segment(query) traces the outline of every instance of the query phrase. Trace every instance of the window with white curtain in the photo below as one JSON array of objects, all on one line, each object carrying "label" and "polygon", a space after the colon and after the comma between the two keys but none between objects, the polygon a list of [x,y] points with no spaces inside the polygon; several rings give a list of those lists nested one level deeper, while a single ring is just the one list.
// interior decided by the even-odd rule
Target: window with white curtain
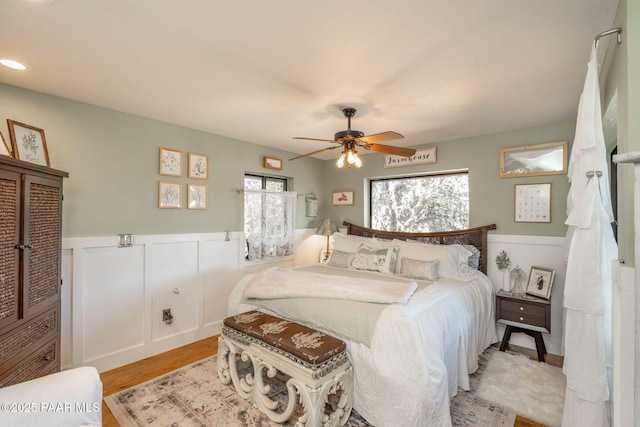
[{"label": "window with white curtain", "polygon": [[297,193],[287,191],[287,178],[254,175],[246,174],[244,185],[244,230],[246,242],[246,249],[245,253],[248,260],[260,260],[292,255],[294,249],[296,201]]}]

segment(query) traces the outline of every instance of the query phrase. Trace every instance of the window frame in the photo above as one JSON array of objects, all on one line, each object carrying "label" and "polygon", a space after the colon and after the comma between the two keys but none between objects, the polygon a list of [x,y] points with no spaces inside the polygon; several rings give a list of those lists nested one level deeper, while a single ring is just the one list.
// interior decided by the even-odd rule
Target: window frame
[{"label": "window frame", "polygon": [[251,173],[246,172],[243,177],[243,190],[247,190],[244,186],[244,178],[248,177],[262,179],[262,185],[261,189],[266,190],[266,186],[268,181],[275,182],[282,182],[284,185],[283,191],[285,192],[288,191],[289,183],[289,178],[280,176],[263,174]]}]

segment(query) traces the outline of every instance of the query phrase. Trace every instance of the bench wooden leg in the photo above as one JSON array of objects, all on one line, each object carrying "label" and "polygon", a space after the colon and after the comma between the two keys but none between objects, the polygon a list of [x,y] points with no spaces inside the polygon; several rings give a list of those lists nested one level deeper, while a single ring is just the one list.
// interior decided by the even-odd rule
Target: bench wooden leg
[{"label": "bench wooden leg", "polygon": [[[351,413],[353,401],[353,369],[349,361],[325,376],[316,378],[289,360],[271,356],[266,349],[238,343],[220,336],[218,348],[218,376],[224,384],[232,383],[240,396],[253,404],[274,422],[283,423],[289,420],[296,407],[298,394],[304,410],[295,426],[308,427],[339,427],[345,425]],[[286,382],[288,394],[287,406],[282,413],[277,412],[277,402],[269,398],[270,386],[264,383],[264,375],[272,379],[279,371],[291,377]],[[241,379],[237,369],[238,357],[245,362],[251,362],[254,371]],[[325,405],[334,394],[336,398],[331,405],[333,411],[325,414]]]}]

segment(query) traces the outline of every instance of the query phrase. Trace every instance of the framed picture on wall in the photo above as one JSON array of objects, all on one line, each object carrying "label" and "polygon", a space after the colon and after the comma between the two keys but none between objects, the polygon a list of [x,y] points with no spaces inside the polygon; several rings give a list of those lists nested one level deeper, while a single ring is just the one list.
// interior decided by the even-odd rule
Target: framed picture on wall
[{"label": "framed picture on wall", "polygon": [[208,205],[207,196],[207,185],[188,184],[188,190],[187,195],[188,199],[187,208],[190,209],[207,209]]},{"label": "framed picture on wall", "polygon": [[335,206],[345,206],[354,204],[354,191],[340,191],[338,192],[332,192],[332,204]]},{"label": "framed picture on wall", "polygon": [[44,130],[30,125],[7,119],[12,147],[13,155],[17,159],[40,165],[49,167],[50,164],[45,137]]},{"label": "framed picture on wall", "polygon": [[567,141],[560,141],[547,143],[515,147],[504,148],[500,150],[500,178],[506,178],[533,176],[563,174],[567,174],[568,146]]},{"label": "framed picture on wall", "polygon": [[159,168],[159,172],[161,175],[176,176],[182,176],[182,151],[166,148],[160,148]]},{"label": "framed picture on wall", "polygon": [[181,202],[182,200],[181,184],[176,182],[171,182],[159,181],[158,198],[158,208],[181,208],[182,204]]},{"label": "framed picture on wall", "polygon": [[189,153],[189,170],[188,177],[196,179],[208,179],[208,156],[203,154],[193,153]]},{"label": "framed picture on wall", "polygon": [[263,167],[267,169],[280,170],[282,170],[282,160],[278,158],[276,158],[264,156],[263,159]]},{"label": "framed picture on wall", "polygon": [[515,222],[551,223],[551,183],[542,183],[540,184],[515,184]]}]

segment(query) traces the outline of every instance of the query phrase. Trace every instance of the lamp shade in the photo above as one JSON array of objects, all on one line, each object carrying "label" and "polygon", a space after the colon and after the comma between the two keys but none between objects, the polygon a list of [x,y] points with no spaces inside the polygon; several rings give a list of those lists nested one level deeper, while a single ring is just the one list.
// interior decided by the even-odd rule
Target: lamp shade
[{"label": "lamp shade", "polygon": [[338,228],[335,222],[329,218],[325,219],[324,219],[318,228],[316,232],[317,235],[331,236],[333,233],[338,231]]}]

